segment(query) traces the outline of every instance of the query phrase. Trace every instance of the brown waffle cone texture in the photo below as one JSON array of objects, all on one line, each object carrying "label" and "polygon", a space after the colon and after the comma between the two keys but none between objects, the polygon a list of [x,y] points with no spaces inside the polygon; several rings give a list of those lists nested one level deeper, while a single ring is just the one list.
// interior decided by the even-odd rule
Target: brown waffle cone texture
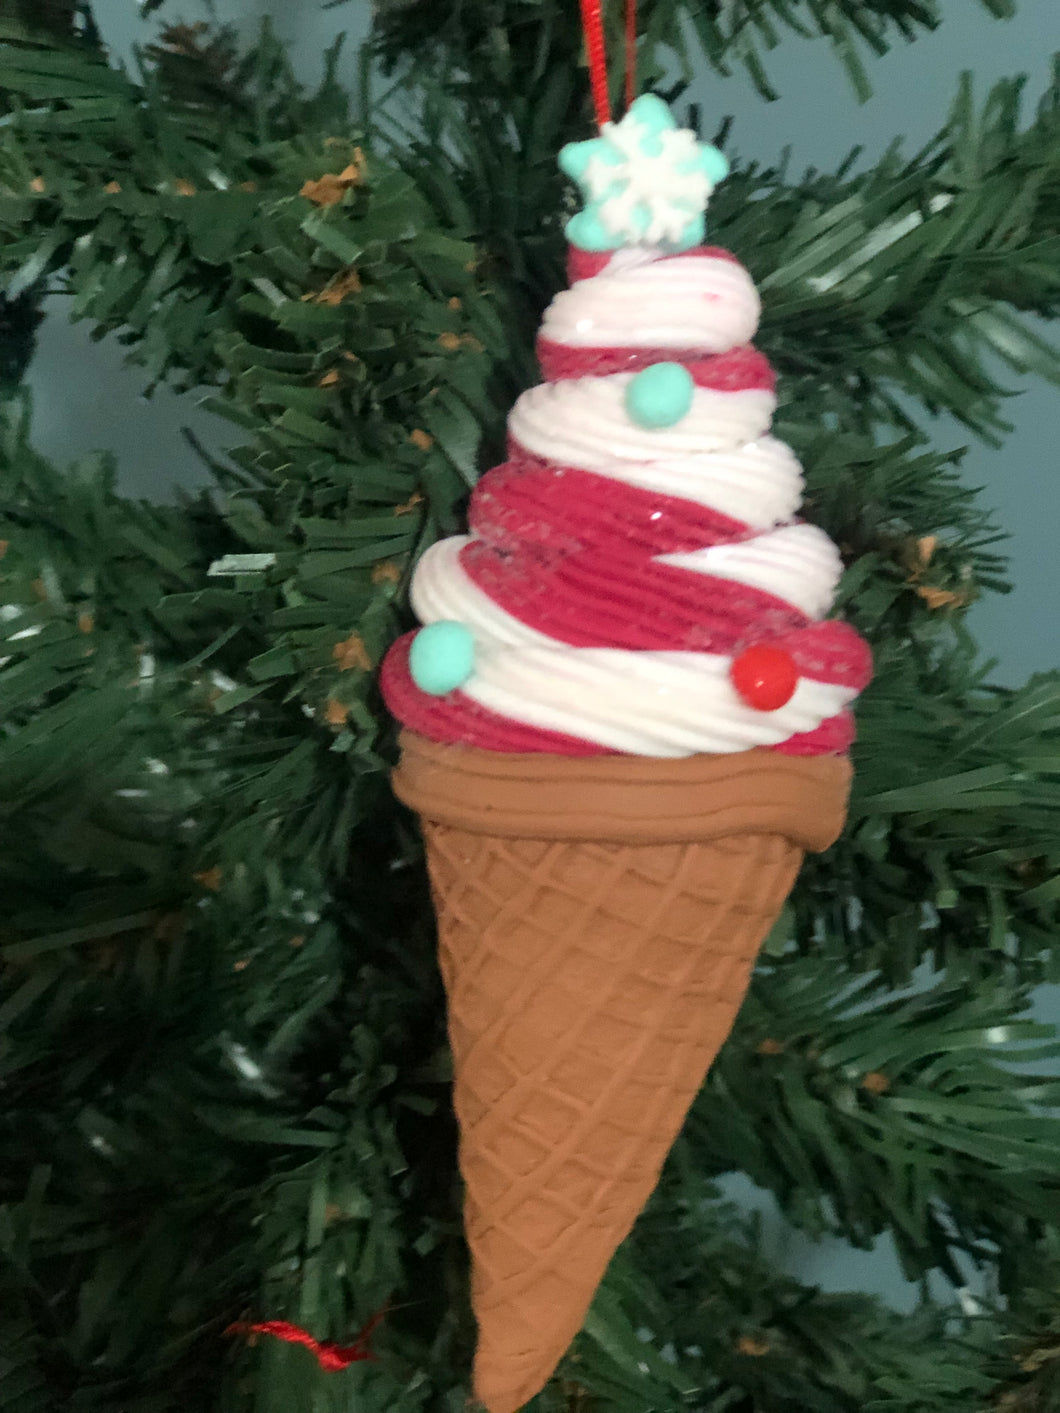
[{"label": "brown waffle cone texture", "polygon": [[784,903],[806,850],[825,850],[842,830],[851,775],[846,758],[785,756],[764,750],[670,760],[623,756],[582,758],[503,754],[441,744],[405,732],[394,789],[423,819],[447,994],[474,1307],[479,1329],[474,1392],[490,1413],[513,1413],[542,1388],[580,1327],[607,1264],[651,1193],[673,1140],[741,1004],[759,947]]}]

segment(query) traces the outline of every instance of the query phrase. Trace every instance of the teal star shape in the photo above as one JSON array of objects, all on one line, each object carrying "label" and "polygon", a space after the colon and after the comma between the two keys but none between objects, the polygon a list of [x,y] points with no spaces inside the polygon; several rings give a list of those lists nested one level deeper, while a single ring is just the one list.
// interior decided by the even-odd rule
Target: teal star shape
[{"label": "teal star shape", "polygon": [[559,167],[580,186],[585,205],[566,225],[568,240],[586,251],[606,251],[633,244],[657,245],[676,251],[692,248],[703,240],[705,233],[704,211],[714,187],[729,173],[729,162],[716,146],[699,143],[691,129],[680,129],[665,103],[650,93],[636,99],[620,122],[605,124],[598,138],[566,145],[559,154]]}]

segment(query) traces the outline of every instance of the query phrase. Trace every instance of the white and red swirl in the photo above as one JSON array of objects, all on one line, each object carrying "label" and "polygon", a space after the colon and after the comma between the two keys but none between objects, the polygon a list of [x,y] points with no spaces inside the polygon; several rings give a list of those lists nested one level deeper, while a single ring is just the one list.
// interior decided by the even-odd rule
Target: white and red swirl
[{"label": "white and red swirl", "polygon": [[[556,297],[543,322],[537,350],[546,381],[520,396],[509,418],[509,459],[483,477],[470,502],[470,534],[439,542],[424,555],[413,578],[412,604],[422,623],[459,620],[475,638],[475,670],[463,687],[439,698],[418,690],[408,670],[411,633],[394,646],[385,663],[381,685],[398,720],[429,738],[492,750],[583,754],[619,752],[662,757],[739,751],[756,745],[805,754],[843,751],[853,738],[848,705],[870,678],[868,647],[846,623],[826,619],[842,567],[837,549],[823,532],[794,518],[801,500],[803,474],[791,450],[768,434],[775,404],[773,373],[766,359],[749,345],[760,315],[757,293],[744,268],[724,250],[701,248],[677,256],[633,249],[599,257],[571,251],[572,288]],[[695,382],[691,410],[672,427],[642,428],[626,412],[625,389],[637,371],[659,361],[682,362]],[[734,655],[762,642],[785,650],[800,673],[794,695],[777,710],[759,711],[740,698],[729,676]]]}]

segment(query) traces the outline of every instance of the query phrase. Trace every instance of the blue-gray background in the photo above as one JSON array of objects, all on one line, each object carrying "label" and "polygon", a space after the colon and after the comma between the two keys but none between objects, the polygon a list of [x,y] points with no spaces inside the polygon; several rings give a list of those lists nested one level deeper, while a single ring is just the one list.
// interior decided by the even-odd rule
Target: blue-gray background
[{"label": "blue-gray background", "polygon": [[[979,99],[998,77],[1028,74],[1027,112],[1048,82],[1050,53],[1060,48],[1059,0],[1019,0],[1017,18],[999,23],[973,0],[944,0],[941,29],[869,63],[874,96],[860,106],[827,43],[789,36],[769,59],[768,70],[782,98],[766,105],[742,76],[725,79],[703,73],[690,96],[701,102],[708,127],[725,114],[733,116],[730,146],[739,157],[773,163],[789,147],[794,169],[834,167],[855,144],[864,148],[863,161],[871,162],[900,134],[911,153],[942,125],[961,70],[972,70]],[[1014,686],[1032,673],[1060,666],[1060,565],[1055,549],[1060,523],[1060,395],[1041,381],[1005,376],[1005,385],[1018,392],[1006,409],[1015,429],[1000,452],[972,444],[965,462],[965,475],[1010,534],[1012,594],[987,598],[973,607],[970,621],[987,657],[996,658],[995,679]],[[191,425],[207,444],[224,445],[227,432],[196,407],[194,398],[161,390],[149,401],[141,395],[137,370],[125,370],[116,339],[92,344],[86,327],[67,324],[61,297],[52,300],[30,380],[35,393],[37,446],[60,464],[89,448],[106,447],[118,454],[123,487],[132,494],[159,497],[205,478],[179,432]],[[815,1246],[786,1228],[763,1196],[733,1186],[733,1195],[762,1211],[766,1237],[780,1260],[803,1279],[834,1288],[873,1289],[904,1308],[915,1300],[885,1242],[874,1254],[852,1253],[833,1242]],[[324,47],[342,29],[350,33],[349,55],[369,24],[370,0],[355,0],[324,11],[315,0],[214,0],[213,14],[250,34],[266,15],[291,46],[297,70],[308,82],[316,77]],[[94,13],[113,52],[125,56],[149,34],[134,0],[94,0]],[[933,432],[937,447],[967,446],[970,437],[959,425],[940,417]],[[201,19],[208,11],[198,0],[164,6],[167,21]],[[1040,1014],[1060,1014],[1055,987],[1040,996]]]}]

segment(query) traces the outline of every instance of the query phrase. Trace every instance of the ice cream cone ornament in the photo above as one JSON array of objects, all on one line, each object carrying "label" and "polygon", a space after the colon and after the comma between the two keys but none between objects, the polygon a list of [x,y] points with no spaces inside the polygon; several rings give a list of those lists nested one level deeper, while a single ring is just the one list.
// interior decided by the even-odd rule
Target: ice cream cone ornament
[{"label": "ice cream cone ornament", "polygon": [[383,693],[405,730],[394,790],[423,820],[448,1002],[473,1301],[479,1331],[473,1390],[489,1413],[514,1413],[546,1383],[580,1326],[607,1264],[648,1198],[683,1119],[739,1009],[757,953],[790,890],[805,850],[825,850],[842,829],[849,783],[850,705],[871,674],[868,648],[850,627],[828,616],[842,563],[826,534],[797,518],[803,475],[793,452],[770,434],[775,376],[752,344],[761,307],[751,277],[728,251],[703,245],[705,203],[728,169],[723,156],[678,127],[662,102],[646,94],[612,124],[596,85],[600,137],[565,147],[559,163],[581,188],[585,206],[568,224],[570,285],[546,310],[537,345],[544,381],[521,395],[510,413],[508,459],[483,477],[471,498],[469,533],[434,544],[414,571],[411,600],[422,627],[397,642],[383,665]]}]

